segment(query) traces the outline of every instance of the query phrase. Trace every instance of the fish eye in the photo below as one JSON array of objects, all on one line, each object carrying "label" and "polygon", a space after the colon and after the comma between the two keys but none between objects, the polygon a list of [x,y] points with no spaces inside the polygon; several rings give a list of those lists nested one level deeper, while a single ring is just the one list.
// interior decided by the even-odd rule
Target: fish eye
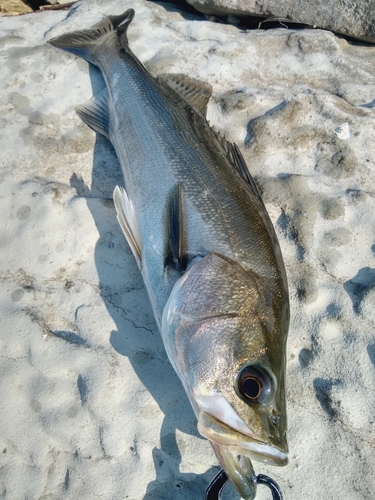
[{"label": "fish eye", "polygon": [[252,364],[244,367],[237,376],[236,383],[236,389],[241,398],[248,402],[261,404],[267,401],[273,392],[273,385],[271,376],[265,368]]}]

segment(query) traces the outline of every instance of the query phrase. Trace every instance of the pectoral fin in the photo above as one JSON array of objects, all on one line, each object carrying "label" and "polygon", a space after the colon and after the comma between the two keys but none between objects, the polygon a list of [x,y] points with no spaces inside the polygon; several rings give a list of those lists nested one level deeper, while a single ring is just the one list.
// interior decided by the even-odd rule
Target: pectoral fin
[{"label": "pectoral fin", "polygon": [[184,250],[184,223],[181,186],[177,185],[175,189],[171,192],[167,205],[167,229],[168,233],[167,236],[168,240],[167,253],[165,261],[165,266],[171,266],[179,271],[183,271],[186,269],[187,261],[187,256]]},{"label": "pectoral fin", "polygon": [[140,237],[134,207],[124,188],[117,186],[114,190],[113,197],[114,202],[117,213],[117,218],[129,245],[137,262],[139,268],[141,269],[141,248]]}]

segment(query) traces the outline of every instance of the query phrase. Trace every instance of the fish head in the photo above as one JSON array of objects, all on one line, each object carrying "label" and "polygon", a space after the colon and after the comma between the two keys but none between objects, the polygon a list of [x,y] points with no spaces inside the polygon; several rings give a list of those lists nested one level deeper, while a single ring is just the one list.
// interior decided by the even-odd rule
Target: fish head
[{"label": "fish head", "polygon": [[[257,360],[249,359],[242,365],[233,365],[232,369],[219,371],[215,382],[206,394],[197,394],[194,390],[190,398],[196,408],[199,433],[209,440],[222,467],[242,497],[248,500],[255,498],[256,492],[256,477],[252,464],[252,459],[270,465],[282,466],[288,463],[288,449],[286,432],[287,424],[285,402],[285,390],[284,379],[279,378],[263,355]],[[224,327],[229,328],[227,323]]]},{"label": "fish head", "polygon": [[279,285],[276,278],[262,278],[226,257],[211,253],[192,266],[176,284],[165,308],[163,316],[162,334],[168,355],[185,388],[198,420],[198,432],[210,441],[222,467],[243,498],[250,500],[254,497],[254,476],[251,459],[278,466],[286,465],[288,449],[286,434],[287,425],[285,391],[285,354],[289,315],[288,295],[281,276]]}]

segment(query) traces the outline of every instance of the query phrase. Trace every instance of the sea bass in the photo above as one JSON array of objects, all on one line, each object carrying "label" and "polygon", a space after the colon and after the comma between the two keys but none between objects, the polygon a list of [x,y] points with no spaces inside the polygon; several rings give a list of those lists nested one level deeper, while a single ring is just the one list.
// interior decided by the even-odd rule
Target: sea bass
[{"label": "sea bass", "polygon": [[117,217],[141,271],[168,356],[185,389],[196,415],[200,434],[210,441],[221,465],[242,497],[248,500],[255,498],[256,488],[251,459],[278,465],[287,464],[285,381],[285,355],[289,316],[289,305],[286,273],[277,237],[256,185],[237,146],[227,141],[209,125],[205,117],[207,104],[212,92],[211,86],[180,74],[152,76],[129,49],[127,31],[135,12],[131,8],[121,15],[108,17],[91,29],[71,33],[49,40],[52,45],[84,58],[102,71],[107,87],[89,102],[76,108],[79,116],[90,126],[110,139],[116,151],[123,171],[125,188],[116,187],[114,194]]}]

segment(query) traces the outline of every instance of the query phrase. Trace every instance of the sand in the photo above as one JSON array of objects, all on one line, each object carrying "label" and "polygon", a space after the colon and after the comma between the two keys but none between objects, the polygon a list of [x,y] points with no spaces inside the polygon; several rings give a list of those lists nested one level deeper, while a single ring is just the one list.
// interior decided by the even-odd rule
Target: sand
[{"label": "sand", "polygon": [[[8,500],[39,499],[200,500],[219,466],[208,442],[198,435],[194,415],[181,385],[168,362],[136,263],[117,223],[112,197],[113,187],[123,181],[111,144],[83,124],[74,112],[74,106],[87,100],[104,86],[99,72],[82,60],[45,44],[50,37],[81,28],[89,28],[107,14],[118,14],[132,6],[137,13],[128,33],[131,47],[154,75],[164,72],[185,73],[212,84],[214,91],[207,114],[211,122],[239,145],[263,192],[264,200],[280,240],[289,279],[292,317],[288,343],[287,370],[290,464],[283,469],[254,464],[257,473],[270,474],[279,484],[286,500],[347,498],[358,500],[374,498],[375,443],[374,432],[375,394],[375,278],[374,191],[375,47],[345,40],[327,31],[283,29],[245,31],[183,12],[171,5],[143,1],[95,0],[77,4],[70,10],[0,18],[0,196],[1,210],[0,243],[1,384],[0,395],[0,497]],[[238,499],[238,495],[228,486],[222,499]],[[270,491],[260,486],[257,500],[270,498]]]}]

